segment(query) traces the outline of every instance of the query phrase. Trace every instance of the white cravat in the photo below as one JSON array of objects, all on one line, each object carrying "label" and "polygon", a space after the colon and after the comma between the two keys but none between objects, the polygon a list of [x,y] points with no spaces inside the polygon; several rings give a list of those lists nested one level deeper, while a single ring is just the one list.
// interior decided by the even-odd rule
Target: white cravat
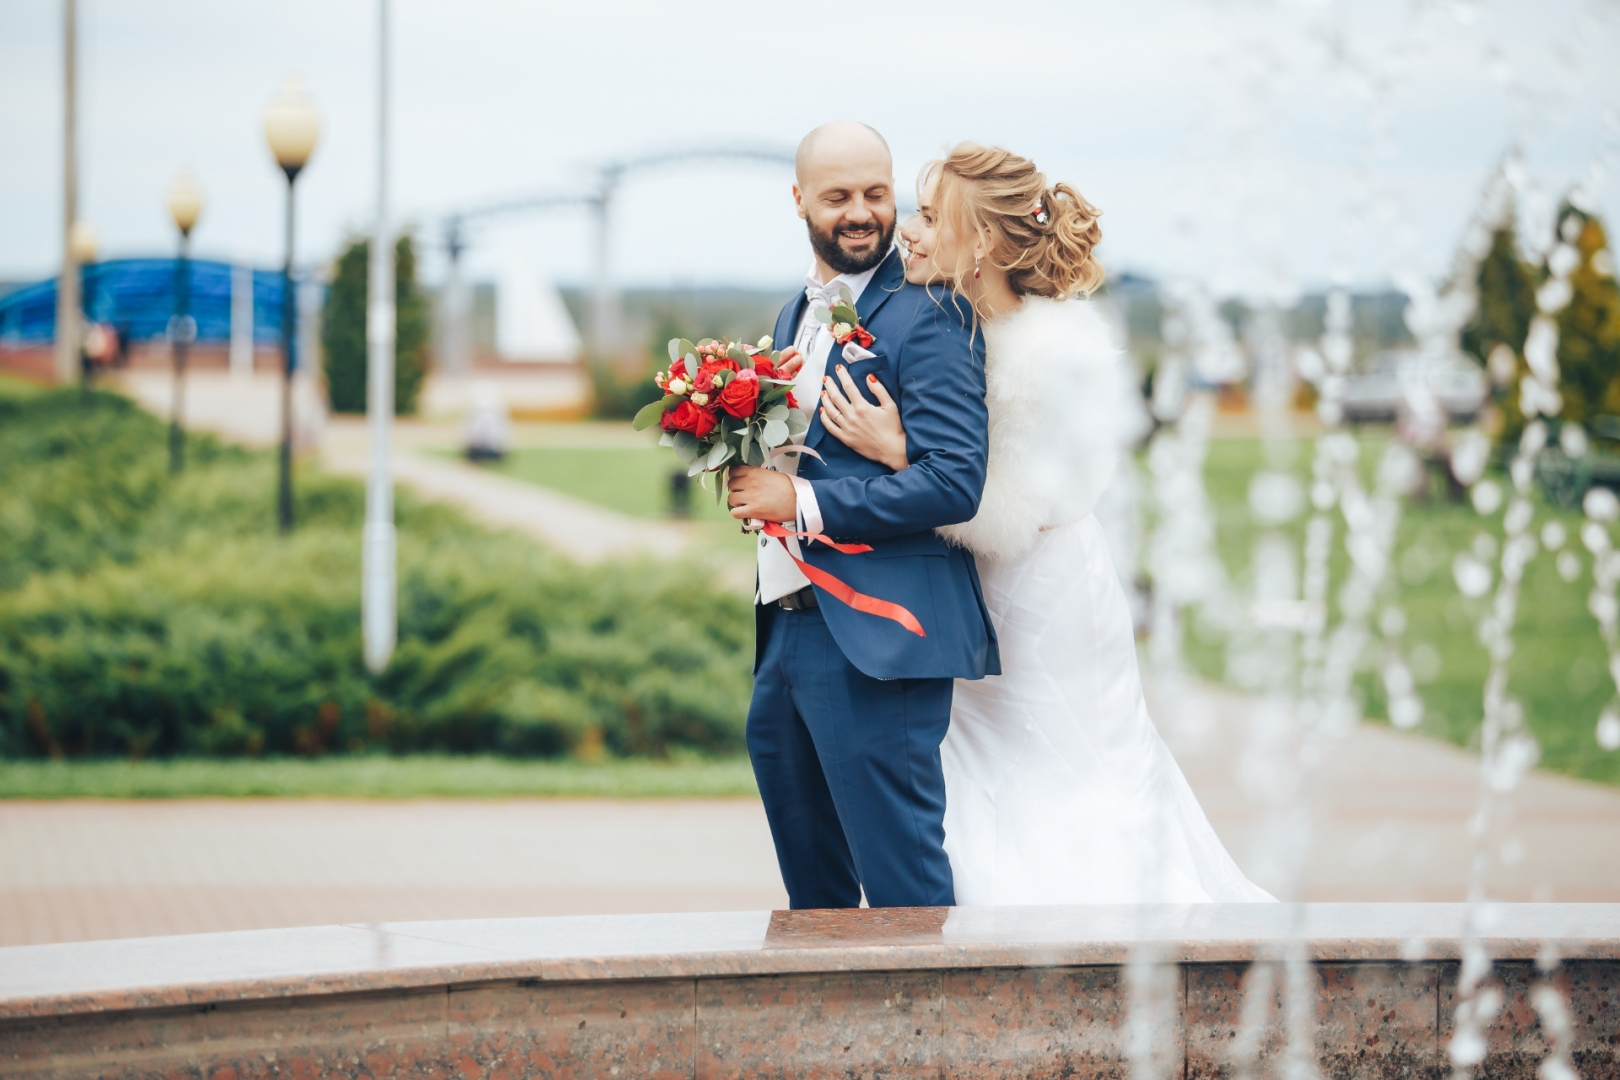
[{"label": "white cravat", "polygon": [[[824,376],[834,341],[829,328],[814,317],[814,307],[837,300],[840,284],[848,289],[857,304],[877,267],[856,275],[839,274],[823,285],[813,264],[806,278],[807,303],[793,342],[806,359],[794,382],[794,395],[799,407],[812,421],[816,414]],[[770,603],[811,584],[776,540],[759,536],[758,603]],[[797,531],[822,532],[822,521],[810,483],[796,476],[800,455],[780,457],[775,468],[793,478],[797,499]],[[798,540],[790,538],[785,541],[795,556],[802,558]],[[792,444],[803,445],[809,429],[793,437]]]}]

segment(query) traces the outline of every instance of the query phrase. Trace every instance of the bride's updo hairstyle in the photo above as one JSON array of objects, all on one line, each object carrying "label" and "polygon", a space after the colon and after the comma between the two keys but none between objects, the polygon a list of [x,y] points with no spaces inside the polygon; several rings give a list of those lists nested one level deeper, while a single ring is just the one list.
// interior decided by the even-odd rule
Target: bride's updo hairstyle
[{"label": "bride's updo hairstyle", "polygon": [[[1061,299],[1090,294],[1104,282],[1104,270],[1092,254],[1101,237],[1099,210],[1067,183],[1049,184],[1032,161],[1004,149],[963,142],[952,149],[949,155],[924,167],[923,180],[937,176],[934,198],[936,218],[950,226],[960,239],[961,260],[971,260],[972,236],[983,237],[990,264],[1005,272],[1013,293]],[[972,265],[954,267],[954,275],[959,282],[972,275]]]}]

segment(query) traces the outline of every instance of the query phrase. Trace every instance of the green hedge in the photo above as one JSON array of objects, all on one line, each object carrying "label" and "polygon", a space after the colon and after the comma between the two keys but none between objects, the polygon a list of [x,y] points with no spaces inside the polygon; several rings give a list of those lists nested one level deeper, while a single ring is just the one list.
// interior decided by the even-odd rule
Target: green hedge
[{"label": "green hedge", "polygon": [[518,536],[481,531],[447,509],[400,500],[400,642],[388,671],[373,678],[361,663],[359,612],[360,485],[304,472],[299,478],[298,532],[286,539],[273,532],[274,459],[198,439],[188,472],[175,482],[164,475],[164,427],[117,397],[54,393],[23,401],[0,396],[0,757],[311,754],[389,750],[554,755],[575,751],[661,756],[676,746],[726,753],[739,749],[749,692],[753,621],[745,598],[701,585],[705,575],[689,565],[622,564],[583,569]]}]

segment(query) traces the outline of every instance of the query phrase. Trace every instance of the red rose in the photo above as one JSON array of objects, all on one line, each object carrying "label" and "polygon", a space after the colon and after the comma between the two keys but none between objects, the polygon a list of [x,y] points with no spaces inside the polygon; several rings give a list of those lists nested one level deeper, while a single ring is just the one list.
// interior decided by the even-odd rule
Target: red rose
[{"label": "red rose", "polygon": [[737,362],[727,357],[708,360],[702,363],[694,380],[694,389],[700,392],[707,393],[713,389],[715,375],[722,370],[738,371],[740,366]]},{"label": "red rose", "polygon": [[666,409],[660,416],[660,426],[663,431],[670,432],[676,430],[674,423],[675,410],[670,410]]},{"label": "red rose", "polygon": [[861,348],[869,348],[872,344],[874,340],[873,336],[863,327],[857,325],[850,335]]},{"label": "red rose", "polygon": [[717,423],[715,416],[707,410],[696,405],[689,400],[683,400],[675,409],[663,415],[669,419],[670,426],[675,430],[688,432],[698,438],[703,438],[713,430]]},{"label": "red rose", "polygon": [[752,415],[757,403],[759,388],[758,376],[755,371],[745,370],[740,373],[721,390],[716,400],[720,408],[733,417],[738,418],[746,418]]},{"label": "red rose", "polygon": [[668,375],[671,380],[684,376],[686,369],[685,359],[681,358],[673,362],[669,368]]},{"label": "red rose", "polygon": [[755,359],[754,371],[757,377],[772,379],[777,377],[776,369],[768,358],[760,357]]}]

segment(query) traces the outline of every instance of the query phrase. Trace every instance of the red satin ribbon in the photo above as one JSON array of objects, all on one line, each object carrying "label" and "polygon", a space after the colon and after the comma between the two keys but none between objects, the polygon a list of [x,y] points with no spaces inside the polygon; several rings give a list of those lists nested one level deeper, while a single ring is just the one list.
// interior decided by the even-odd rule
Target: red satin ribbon
[{"label": "red satin ribbon", "polygon": [[810,581],[853,609],[892,620],[919,636],[926,637],[926,633],[918,620],[905,607],[858,592],[834,576],[794,556],[784,541],[789,537],[821,542],[842,553],[853,554],[868,552],[873,549],[867,544],[840,544],[819,533],[795,532],[773,522],[765,522],[762,531],[768,536],[776,538],[790,558]]}]

